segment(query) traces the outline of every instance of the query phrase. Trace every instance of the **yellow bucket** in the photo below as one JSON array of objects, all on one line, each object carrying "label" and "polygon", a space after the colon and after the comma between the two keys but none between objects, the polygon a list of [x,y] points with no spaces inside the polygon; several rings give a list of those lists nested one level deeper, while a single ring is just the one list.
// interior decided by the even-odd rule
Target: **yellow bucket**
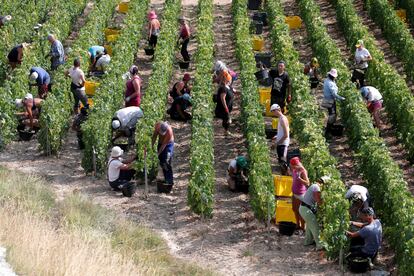
[{"label": "yellow bucket", "polygon": [[[275,129],[276,129],[278,124],[279,118],[275,117],[277,118],[273,118],[272,121],[272,128]],[[286,117],[287,117],[289,124],[291,121],[291,120],[290,116],[287,115]]]},{"label": "yellow bucket", "polygon": [[106,41],[109,42],[115,42],[118,38],[119,34],[115,34],[111,35],[107,35],[106,37]]},{"label": "yellow bucket", "polygon": [[404,9],[398,9],[400,10],[396,10],[396,12],[397,16],[401,18],[401,19],[404,23],[408,22],[406,20],[406,10]]},{"label": "yellow bucket", "polygon": [[[93,104],[93,99],[92,98],[88,98],[88,103],[90,108]],[[80,104],[80,108],[84,107],[83,106],[82,101]]]},{"label": "yellow bucket", "polygon": [[271,88],[259,88],[259,100],[261,104],[265,106],[266,110],[265,114],[267,115],[265,116],[275,116],[270,111],[271,93]]},{"label": "yellow bucket", "polygon": [[95,94],[96,90],[96,89],[100,84],[96,82],[86,81],[85,84],[85,93],[89,96],[93,96]]},{"label": "yellow bucket", "polygon": [[129,8],[128,4],[130,3],[127,2],[121,2],[118,6],[118,11],[121,13],[127,13]]},{"label": "yellow bucket", "polygon": [[254,36],[252,40],[253,48],[254,51],[261,51],[263,49],[264,45],[264,40],[263,38],[258,36]]},{"label": "yellow bucket", "polygon": [[292,195],[292,187],[293,179],[291,176],[277,175],[273,175],[274,186],[275,196],[291,197]]},{"label": "yellow bucket", "polygon": [[113,52],[112,46],[110,45],[104,45],[104,47],[106,50],[108,54],[108,55],[112,56]]},{"label": "yellow bucket", "polygon": [[281,221],[286,221],[296,223],[296,219],[294,213],[292,209],[292,204],[290,201],[282,200],[276,200],[276,208],[275,219],[276,223],[279,223]]},{"label": "yellow bucket", "polygon": [[290,29],[297,29],[301,27],[302,23],[302,21],[300,17],[298,16],[287,16],[285,19],[285,23],[288,24]]}]

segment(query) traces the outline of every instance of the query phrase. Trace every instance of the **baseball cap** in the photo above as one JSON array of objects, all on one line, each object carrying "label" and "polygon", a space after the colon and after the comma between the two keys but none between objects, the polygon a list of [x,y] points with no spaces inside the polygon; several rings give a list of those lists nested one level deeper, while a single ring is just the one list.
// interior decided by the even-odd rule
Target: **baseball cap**
[{"label": "baseball cap", "polygon": [[270,108],[270,110],[271,112],[275,110],[281,110],[280,106],[277,104],[273,104]]},{"label": "baseball cap", "polygon": [[117,129],[121,126],[119,125],[121,125],[119,120],[113,120],[112,123],[112,128],[116,130]]},{"label": "baseball cap", "polygon": [[24,98],[25,99],[33,99],[33,95],[31,93],[27,93]]},{"label": "baseball cap", "polygon": [[32,72],[29,77],[31,81],[35,81],[38,77],[38,73],[36,72]]}]

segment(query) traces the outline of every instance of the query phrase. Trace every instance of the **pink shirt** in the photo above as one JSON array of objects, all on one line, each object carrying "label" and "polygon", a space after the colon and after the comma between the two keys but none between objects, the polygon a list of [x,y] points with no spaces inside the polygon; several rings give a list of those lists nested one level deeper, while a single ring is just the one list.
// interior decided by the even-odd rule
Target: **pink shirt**
[{"label": "pink shirt", "polygon": [[[307,173],[306,169],[304,169],[300,171],[293,170],[292,175],[293,180],[292,187],[292,192],[297,195],[302,195],[306,193],[306,187],[299,178],[300,174],[305,175],[307,175]],[[302,175],[302,179],[304,178]]]}]

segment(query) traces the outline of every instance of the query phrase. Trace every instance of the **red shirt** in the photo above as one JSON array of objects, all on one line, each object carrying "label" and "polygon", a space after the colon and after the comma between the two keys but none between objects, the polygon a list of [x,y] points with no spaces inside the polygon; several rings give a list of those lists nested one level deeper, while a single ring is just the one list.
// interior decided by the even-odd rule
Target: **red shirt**
[{"label": "red shirt", "polygon": [[[133,82],[136,79],[138,79],[140,86],[141,78],[140,80],[139,76],[136,76],[129,80],[128,80],[126,84],[126,88],[125,97],[129,97],[131,95],[135,93]],[[129,101],[125,103],[125,107],[134,106],[140,107],[141,97],[140,93],[138,93],[138,94],[131,98],[130,99]]]}]

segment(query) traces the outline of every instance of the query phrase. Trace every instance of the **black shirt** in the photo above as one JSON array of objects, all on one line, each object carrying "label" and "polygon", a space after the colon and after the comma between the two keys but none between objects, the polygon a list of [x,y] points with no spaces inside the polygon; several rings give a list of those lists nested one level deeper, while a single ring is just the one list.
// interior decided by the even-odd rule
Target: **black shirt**
[{"label": "black shirt", "polygon": [[9,52],[8,57],[9,61],[12,62],[18,62],[18,49],[23,47],[22,44],[20,44],[16,46]]},{"label": "black shirt", "polygon": [[271,76],[272,82],[272,89],[271,94],[276,97],[285,98],[286,96],[286,92],[287,88],[290,83],[290,79],[288,74],[286,71],[281,75],[280,76],[277,69],[271,69],[269,73],[270,78]]}]

